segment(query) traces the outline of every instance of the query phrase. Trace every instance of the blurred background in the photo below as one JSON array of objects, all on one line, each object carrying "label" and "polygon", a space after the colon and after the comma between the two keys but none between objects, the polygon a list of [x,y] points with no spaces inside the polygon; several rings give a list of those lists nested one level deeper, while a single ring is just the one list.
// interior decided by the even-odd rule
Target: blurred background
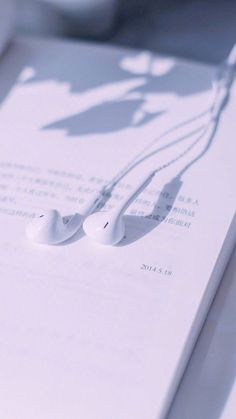
[{"label": "blurred background", "polygon": [[21,33],[44,36],[55,36],[96,40],[108,43],[138,48],[144,48],[197,60],[216,63],[223,59],[236,39],[236,0],[230,0],[15,0],[17,7],[17,30]]}]

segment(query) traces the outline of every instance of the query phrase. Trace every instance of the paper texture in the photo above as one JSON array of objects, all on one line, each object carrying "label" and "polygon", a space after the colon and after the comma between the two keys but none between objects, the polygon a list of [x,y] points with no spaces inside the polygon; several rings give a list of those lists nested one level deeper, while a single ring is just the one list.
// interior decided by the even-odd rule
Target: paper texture
[{"label": "paper texture", "polygon": [[[234,87],[230,104],[225,111],[217,131],[212,139],[203,136],[195,148],[184,155],[186,149],[200,134],[207,117],[205,113],[212,101],[211,81],[215,71],[211,68],[139,52],[106,49],[96,46],[17,40],[0,66],[0,86],[3,91],[0,115],[1,138],[0,179],[0,272],[0,326],[1,330],[0,369],[0,416],[6,419],[79,419],[160,419],[165,414],[204,313],[213,294],[227,255],[215,266],[234,215],[235,205],[235,114],[236,91]],[[105,209],[109,210],[127,195],[149,171],[174,161],[159,173],[150,185],[130,207],[126,214],[126,238],[117,247],[104,247],[90,242],[81,231],[66,245],[45,247],[28,242],[24,233],[28,220],[49,208],[57,208],[65,215],[79,211],[93,193],[98,190],[139,154],[138,161],[149,153],[153,155],[142,160],[117,186],[111,199],[107,201]],[[170,135],[157,139],[161,132],[172,127]]]},{"label": "paper texture", "polygon": [[234,419],[236,394],[235,373],[235,339],[236,333],[235,318],[236,310],[235,306],[236,284],[236,248],[222,280],[220,287],[203,328],[192,357],[178,391],[168,419],[179,419],[191,417],[191,419],[213,418],[224,419]]}]

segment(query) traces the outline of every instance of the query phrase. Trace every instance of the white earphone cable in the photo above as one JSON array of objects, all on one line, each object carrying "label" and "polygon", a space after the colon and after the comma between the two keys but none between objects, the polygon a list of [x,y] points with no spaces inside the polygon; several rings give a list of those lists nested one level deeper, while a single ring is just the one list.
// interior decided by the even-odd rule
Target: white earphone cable
[{"label": "white earphone cable", "polygon": [[[111,180],[103,189],[104,194],[110,192],[117,183],[130,171],[137,165],[147,158],[156,153],[155,151],[147,155],[143,155],[144,152],[151,148],[152,145],[159,140],[164,138],[174,131],[177,130],[195,120],[205,115],[209,114],[209,119],[204,126],[202,126],[198,131],[202,131],[198,138],[193,142],[181,153],[176,157],[165,163],[157,169],[151,172],[150,177],[173,164],[190,152],[204,137],[209,131],[209,138],[213,133],[218,123],[222,112],[229,99],[231,89],[234,79],[236,67],[236,43],[231,50],[226,60],[219,66],[218,75],[212,84],[212,86],[214,97],[213,103],[209,111],[204,112],[194,118],[194,117],[187,121],[184,121],[177,125],[166,130],[153,140],[142,152],[138,153],[136,157],[124,167],[122,171]],[[161,151],[162,147],[156,151],[156,152]],[[177,142],[173,142],[170,145]]]}]

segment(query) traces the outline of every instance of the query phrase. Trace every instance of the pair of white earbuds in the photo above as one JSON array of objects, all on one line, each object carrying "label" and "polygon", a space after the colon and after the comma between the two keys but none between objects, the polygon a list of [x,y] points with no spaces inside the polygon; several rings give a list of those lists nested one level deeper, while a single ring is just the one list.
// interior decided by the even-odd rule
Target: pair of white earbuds
[{"label": "pair of white earbuds", "polygon": [[130,205],[146,186],[150,183],[156,172],[152,171],[137,187],[120,205],[110,211],[103,211],[95,212],[104,199],[105,195],[108,193],[106,187],[95,196],[86,206],[81,214],[77,213],[70,217],[62,217],[60,213],[56,210],[49,210],[42,215],[34,219],[27,227],[26,234],[29,239],[35,242],[43,244],[54,245],[62,243],[68,240],[76,234],[82,226],[86,235],[98,243],[105,245],[114,245],[118,243],[124,238],[125,232],[125,224],[123,216],[125,212]]}]

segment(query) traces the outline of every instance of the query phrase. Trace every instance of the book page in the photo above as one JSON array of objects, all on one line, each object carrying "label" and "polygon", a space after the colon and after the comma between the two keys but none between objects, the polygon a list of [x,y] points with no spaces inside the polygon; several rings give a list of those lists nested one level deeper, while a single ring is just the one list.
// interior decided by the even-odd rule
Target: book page
[{"label": "book page", "polygon": [[[162,418],[167,410],[189,353],[189,346],[198,331],[196,324],[201,312],[205,313],[224,266],[222,262],[215,267],[234,217],[235,205],[235,161],[236,144],[234,140],[236,89],[232,89],[231,99],[213,136],[203,135],[212,100],[211,81],[215,74],[214,69],[165,57],[154,56],[150,53],[106,48],[84,44],[17,40],[0,66],[1,107],[0,112],[1,142],[0,171],[0,321],[1,327],[0,372],[0,416],[6,419],[79,419],[147,419]],[[125,198],[151,170],[160,169],[151,183],[130,206],[125,214],[126,234],[122,242],[113,247],[102,246],[90,241],[81,230],[68,242],[58,246],[43,246],[29,242],[24,233],[30,220],[51,208],[57,208],[64,216],[80,212],[92,196],[129,165],[133,167],[114,189],[111,198],[106,200],[103,210],[111,210]]]},{"label": "book page", "polygon": [[179,388],[168,419],[181,419],[187,417],[194,419],[217,417],[221,419],[234,419],[236,394],[235,373],[235,353],[236,347],[235,343],[236,327],[234,319],[236,314],[235,302],[236,290],[236,248],[228,264],[215,299],[203,328],[183,379]]}]

